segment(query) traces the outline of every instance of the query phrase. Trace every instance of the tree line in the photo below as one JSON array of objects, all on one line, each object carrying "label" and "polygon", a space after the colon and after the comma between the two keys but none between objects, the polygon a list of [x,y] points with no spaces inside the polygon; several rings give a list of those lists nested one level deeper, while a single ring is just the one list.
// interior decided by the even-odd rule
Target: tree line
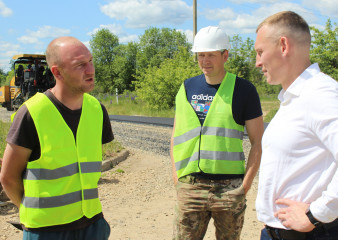
[{"label": "tree line", "polygon": [[[130,42],[126,44],[120,44],[118,36],[106,29],[101,29],[91,36],[90,46],[96,71],[96,84],[95,93],[114,93],[117,88],[119,93],[132,92],[137,95],[137,99],[153,109],[165,109],[173,107],[176,93],[184,80],[188,78],[202,73],[190,50],[192,46],[183,33],[174,29],[149,27],[140,37],[138,42]],[[230,56],[225,65],[226,70],[250,81],[255,85],[260,95],[275,95],[281,90],[280,86],[272,86],[267,84],[260,70],[255,67],[256,54],[254,48],[254,40],[248,38],[243,40],[238,34],[230,38],[231,45]],[[337,80],[338,76],[338,42],[337,38],[338,32],[337,24],[332,25],[331,20],[328,19],[324,30],[321,31],[312,26],[311,62],[318,62],[322,71]],[[4,81],[8,82],[10,78],[14,74],[13,70],[6,74],[0,69],[0,86]]]}]

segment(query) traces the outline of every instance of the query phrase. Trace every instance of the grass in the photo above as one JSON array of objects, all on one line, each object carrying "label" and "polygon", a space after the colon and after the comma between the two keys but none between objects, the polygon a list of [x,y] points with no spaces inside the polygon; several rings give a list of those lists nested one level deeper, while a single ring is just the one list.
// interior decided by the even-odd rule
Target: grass
[{"label": "grass", "polygon": [[278,109],[273,109],[269,111],[264,118],[264,122],[270,122],[276,113],[277,113]]},{"label": "grass", "polygon": [[125,148],[121,145],[121,143],[115,140],[111,142],[103,145],[103,158],[105,159],[110,158],[116,155],[122,150]]},{"label": "grass", "polygon": [[120,173],[124,173],[126,172],[122,169],[118,168],[115,172]]},{"label": "grass", "polygon": [[175,113],[174,109],[154,111],[155,110],[150,109],[144,104],[136,100],[135,101],[135,96],[131,94],[121,95],[120,96],[117,101],[115,96],[111,96],[106,94],[99,94],[96,98],[103,103],[107,110],[110,115],[123,115],[138,116],[161,117],[173,118]]},{"label": "grass", "polygon": [[260,99],[261,99],[261,103],[263,114],[263,118],[264,122],[270,122],[271,120],[278,110],[280,105],[280,103],[277,97],[278,96],[261,96]]},{"label": "grass", "polygon": [[11,124],[9,123],[7,123],[0,121],[0,158],[2,158],[6,145],[6,138]]}]

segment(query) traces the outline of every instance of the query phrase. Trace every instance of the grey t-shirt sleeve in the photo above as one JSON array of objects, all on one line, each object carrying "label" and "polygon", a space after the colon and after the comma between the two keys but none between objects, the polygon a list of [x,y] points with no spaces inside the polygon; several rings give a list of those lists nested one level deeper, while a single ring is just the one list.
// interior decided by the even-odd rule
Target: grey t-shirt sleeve
[{"label": "grey t-shirt sleeve", "polygon": [[22,105],[17,112],[15,116],[12,124],[9,130],[6,140],[9,144],[10,143],[23,147],[33,150],[36,146],[37,145],[39,145],[38,137],[36,129],[32,118],[26,106],[27,105]]}]

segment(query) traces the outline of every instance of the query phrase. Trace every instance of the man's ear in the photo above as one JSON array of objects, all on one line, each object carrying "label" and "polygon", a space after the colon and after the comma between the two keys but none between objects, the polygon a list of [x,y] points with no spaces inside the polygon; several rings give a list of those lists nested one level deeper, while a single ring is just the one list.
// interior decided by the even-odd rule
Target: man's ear
[{"label": "man's ear", "polygon": [[224,63],[228,60],[229,54],[228,50],[224,50],[223,55]]},{"label": "man's ear", "polygon": [[283,35],[280,39],[280,49],[283,56],[286,56],[288,53],[290,49],[290,43],[288,38],[284,36]]},{"label": "man's ear", "polygon": [[60,72],[60,68],[57,66],[53,65],[50,69],[52,73],[56,79],[61,79],[62,77],[61,73]]}]

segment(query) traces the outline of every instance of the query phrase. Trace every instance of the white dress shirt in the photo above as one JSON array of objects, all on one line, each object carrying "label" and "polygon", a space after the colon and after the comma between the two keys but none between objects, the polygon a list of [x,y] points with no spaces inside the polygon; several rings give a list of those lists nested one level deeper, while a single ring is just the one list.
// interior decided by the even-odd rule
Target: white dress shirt
[{"label": "white dress shirt", "polygon": [[318,64],[313,64],[302,73],[289,87],[286,91],[282,90],[278,97],[281,103],[280,108],[264,133],[262,141],[262,157],[259,175],[258,195],[256,201],[256,209],[259,220],[272,227],[286,229],[274,214],[277,210],[286,206],[276,204],[275,200],[283,198],[309,203],[311,212],[315,218],[322,222],[330,222],[338,218],[338,89],[338,84],[335,80],[320,72]]}]

